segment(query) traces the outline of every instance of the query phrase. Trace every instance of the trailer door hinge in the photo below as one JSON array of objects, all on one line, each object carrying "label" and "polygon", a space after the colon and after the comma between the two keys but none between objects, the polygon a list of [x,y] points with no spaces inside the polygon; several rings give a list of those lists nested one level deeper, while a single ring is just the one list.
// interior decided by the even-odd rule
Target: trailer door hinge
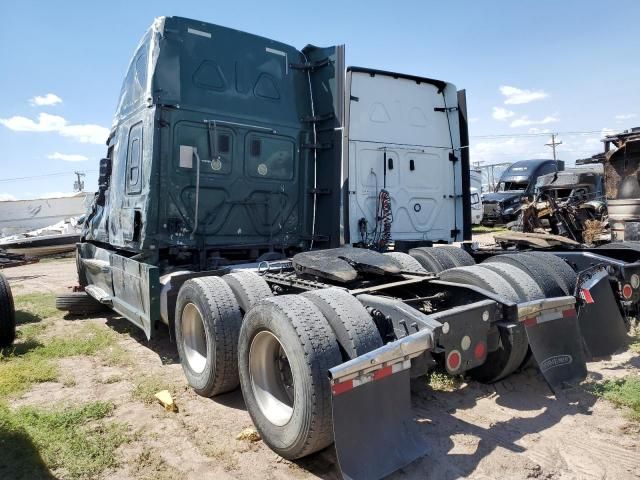
[{"label": "trailer door hinge", "polygon": [[434,111],[439,112],[453,112],[458,111],[458,107],[434,107]]},{"label": "trailer door hinge", "polygon": [[453,162],[454,163],[458,161],[458,158],[456,156],[453,152],[450,152],[449,155],[449,161]]},{"label": "trailer door hinge", "polygon": [[304,63],[290,63],[289,66],[291,69],[302,70],[307,70],[312,72],[317,69],[325,66],[332,62],[330,60],[328,57],[317,61]]}]

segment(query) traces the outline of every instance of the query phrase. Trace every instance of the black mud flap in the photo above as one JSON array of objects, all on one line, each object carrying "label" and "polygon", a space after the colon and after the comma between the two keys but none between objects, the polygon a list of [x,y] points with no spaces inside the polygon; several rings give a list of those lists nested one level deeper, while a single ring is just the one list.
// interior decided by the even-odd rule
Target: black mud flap
[{"label": "black mud flap", "polygon": [[360,383],[356,380],[334,384],[332,403],[335,446],[340,467],[344,478],[354,480],[382,478],[403,467],[427,453],[426,442],[420,438],[419,426],[413,418],[410,401],[410,371],[407,362],[402,363],[379,370],[365,383]]},{"label": "black mud flap", "polygon": [[[587,374],[585,354],[573,297],[561,297],[555,305],[550,300],[542,301],[542,307],[534,314],[528,316],[521,320],[524,324],[532,353],[537,362],[541,372],[552,389],[556,393],[568,388],[572,388],[585,379]],[[568,299],[569,303],[561,304],[562,299]]]},{"label": "black mud flap", "polygon": [[588,355],[592,357],[608,356],[614,353],[626,344],[627,340],[626,327],[609,280],[609,276],[605,270],[599,270],[581,285],[578,293],[582,300],[581,304],[578,308],[579,325]]}]

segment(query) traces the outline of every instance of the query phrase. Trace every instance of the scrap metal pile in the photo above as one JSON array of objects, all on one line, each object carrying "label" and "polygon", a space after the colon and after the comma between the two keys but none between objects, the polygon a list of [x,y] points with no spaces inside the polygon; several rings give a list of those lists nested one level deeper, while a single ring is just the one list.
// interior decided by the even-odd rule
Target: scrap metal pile
[{"label": "scrap metal pile", "polygon": [[577,242],[591,245],[601,243],[609,240],[606,202],[603,197],[603,179],[602,168],[598,165],[582,167],[540,176],[536,186],[536,193],[532,201],[524,204],[518,221],[513,229],[531,233],[548,233],[569,238]]},{"label": "scrap metal pile", "polygon": [[640,241],[640,128],[634,128],[604,137],[604,152],[576,162],[576,168],[540,176],[536,184],[535,194],[530,201],[524,201],[518,220],[508,225],[511,230],[525,233],[548,234],[565,237],[579,243],[593,246],[611,242]]},{"label": "scrap metal pile", "polygon": [[640,128],[633,128],[621,133],[606,136],[603,140],[605,147],[604,160],[605,194],[608,207],[612,241],[640,241],[640,235]]},{"label": "scrap metal pile", "polygon": [[3,249],[0,249],[0,269],[38,262],[39,260],[36,258],[29,257],[23,254],[10,253]]}]

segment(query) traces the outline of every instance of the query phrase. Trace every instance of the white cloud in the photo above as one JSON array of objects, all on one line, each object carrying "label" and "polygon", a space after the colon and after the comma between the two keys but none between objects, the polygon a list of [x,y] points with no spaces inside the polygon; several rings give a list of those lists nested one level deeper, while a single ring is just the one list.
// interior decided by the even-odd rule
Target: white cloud
[{"label": "white cloud", "polygon": [[47,156],[47,158],[55,160],[61,160],[69,162],[75,162],[86,161],[89,159],[86,156],[77,154],[64,154],[56,152]]},{"label": "white cloud", "polygon": [[90,124],[77,124],[79,125],[68,124],[67,120],[60,116],[40,112],[37,122],[31,119],[20,116],[15,116],[5,119],[0,119],[0,124],[14,131],[41,132],[56,132],[63,136],[72,138],[78,142],[85,143],[104,144],[109,134],[109,129],[98,125]]},{"label": "white cloud", "polygon": [[0,193],[0,201],[11,201],[16,200],[16,197],[14,195],[6,193]]},{"label": "white cloud", "polygon": [[532,120],[528,118],[529,117],[525,115],[511,122],[510,127],[514,128],[518,127],[534,125],[543,125],[560,121],[556,116],[547,116],[540,120]]},{"label": "white cloud", "polygon": [[515,114],[514,112],[504,108],[500,107],[493,107],[493,110],[492,117],[497,120],[502,121],[514,116]]},{"label": "white cloud", "polygon": [[30,99],[29,102],[32,106],[52,106],[57,104],[62,103],[62,99],[56,95],[52,93],[48,93],[43,96],[36,96]]},{"label": "white cloud", "polygon": [[95,124],[81,124],[77,125],[66,125],[58,132],[63,136],[72,138],[82,143],[105,144],[109,134],[109,129]]},{"label": "white cloud", "polygon": [[628,120],[637,117],[637,114],[633,113],[628,113],[630,114],[623,114],[615,115],[615,119],[618,120]]},{"label": "white cloud", "polygon": [[14,116],[7,119],[0,119],[0,123],[10,129],[16,131],[47,132],[51,132],[58,131],[65,126],[66,120],[62,117],[45,113],[40,113],[37,122],[25,117],[19,116]]},{"label": "white cloud", "polygon": [[535,158],[545,152],[544,142],[541,142],[539,138],[519,138],[497,139],[488,139],[483,141],[471,143],[470,157],[472,162],[480,162],[486,164],[493,164],[505,162],[510,162],[530,158]]},{"label": "white cloud", "polygon": [[548,97],[549,95],[545,92],[541,90],[533,90],[521,89],[511,86],[500,86],[499,89],[502,94],[506,97],[504,103],[507,104],[525,104]]}]

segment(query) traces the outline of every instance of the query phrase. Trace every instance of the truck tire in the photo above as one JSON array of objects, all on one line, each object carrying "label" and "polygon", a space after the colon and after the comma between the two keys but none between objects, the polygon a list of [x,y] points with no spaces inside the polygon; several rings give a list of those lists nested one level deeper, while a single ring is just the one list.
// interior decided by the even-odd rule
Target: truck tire
[{"label": "truck tire", "polygon": [[558,297],[567,295],[565,283],[562,278],[557,275],[555,271],[534,258],[529,257],[521,253],[517,254],[502,254],[491,257],[484,261],[482,265],[495,262],[510,264],[526,272],[539,286],[543,292],[546,298]]},{"label": "truck tire", "polygon": [[302,296],[307,298],[321,311],[335,335],[340,346],[346,355],[345,361],[355,358],[383,346],[383,342],[379,332],[373,320],[365,308],[355,297],[344,290],[337,288],[328,288],[305,293]]},{"label": "truck tire", "polygon": [[519,295],[520,301],[525,302],[545,298],[542,289],[528,273],[510,264],[498,262],[482,263],[481,267],[489,269],[506,279]]},{"label": "truck tire", "polygon": [[428,273],[422,266],[415,258],[408,254],[401,252],[388,252],[384,254],[390,257],[398,263],[402,271],[413,272]]},{"label": "truck tire", "polygon": [[56,309],[67,312],[67,314],[81,316],[104,312],[109,308],[102,304],[86,293],[84,292],[72,292],[74,293],[61,294],[57,295],[56,298],[55,305]]},{"label": "truck tire", "polygon": [[265,443],[283,458],[291,460],[303,457],[330,445],[333,441],[331,391],[327,370],[343,362],[336,337],[320,311],[309,299],[299,295],[284,295],[265,299],[258,303],[247,313],[241,328],[238,349],[241,387],[247,409],[257,429]]},{"label": "truck tire", "polygon": [[595,249],[606,249],[629,250],[633,250],[640,253],[640,243],[633,241],[634,242],[626,241],[621,241],[619,242],[611,242],[596,246]]},{"label": "truck tire", "polygon": [[446,281],[472,285],[492,292],[512,302],[518,302],[520,297],[517,292],[509,282],[498,274],[488,269],[482,267],[482,265],[475,265],[466,267],[458,267],[447,270],[440,273],[440,279]]},{"label": "truck tire", "polygon": [[[500,380],[517,370],[527,357],[528,347],[528,342],[525,329],[521,324],[513,328],[497,326],[500,339],[499,348],[488,353],[485,363],[467,372],[472,379],[483,383],[492,383]],[[520,301],[520,295],[505,278],[494,271],[479,265],[468,267],[461,267],[443,272],[440,276],[442,280],[472,285],[488,290],[514,302]]]},{"label": "truck tire", "polygon": [[409,255],[413,257],[421,264],[423,268],[432,273],[439,273],[443,271],[457,267],[451,256],[444,251],[439,251],[439,249],[434,247],[420,247],[409,250]]},{"label": "truck tire", "polygon": [[13,298],[9,283],[5,276],[0,272],[0,347],[8,347],[14,342],[16,333],[15,311]]},{"label": "truck tire", "polygon": [[209,397],[233,390],[239,385],[237,358],[237,347],[242,315],[237,301],[229,285],[219,277],[200,277],[186,281],[180,289],[177,298],[175,320],[176,343],[182,367],[189,384],[198,395]]},{"label": "truck tire", "polygon": [[237,301],[242,312],[245,313],[254,305],[263,299],[272,296],[273,294],[267,282],[260,276],[254,272],[244,271],[238,271],[222,276],[223,280],[228,284],[234,294]]},{"label": "truck tire", "polygon": [[[496,262],[482,263],[483,268],[488,268],[505,277],[518,292],[522,302],[530,301],[545,298],[545,296],[541,288],[527,272],[507,263]],[[523,368],[528,362],[532,355],[531,349],[529,347],[525,356],[521,362],[518,368]]]},{"label": "truck tire", "polygon": [[466,251],[461,248],[451,245],[443,245],[434,248],[446,252],[454,263],[456,267],[469,266],[475,265],[475,261],[473,257]]},{"label": "truck tire", "polygon": [[544,265],[554,270],[555,274],[563,280],[565,288],[566,295],[574,295],[577,278],[577,274],[563,259],[551,253],[545,252],[533,251],[523,253],[523,255],[527,256]]}]

